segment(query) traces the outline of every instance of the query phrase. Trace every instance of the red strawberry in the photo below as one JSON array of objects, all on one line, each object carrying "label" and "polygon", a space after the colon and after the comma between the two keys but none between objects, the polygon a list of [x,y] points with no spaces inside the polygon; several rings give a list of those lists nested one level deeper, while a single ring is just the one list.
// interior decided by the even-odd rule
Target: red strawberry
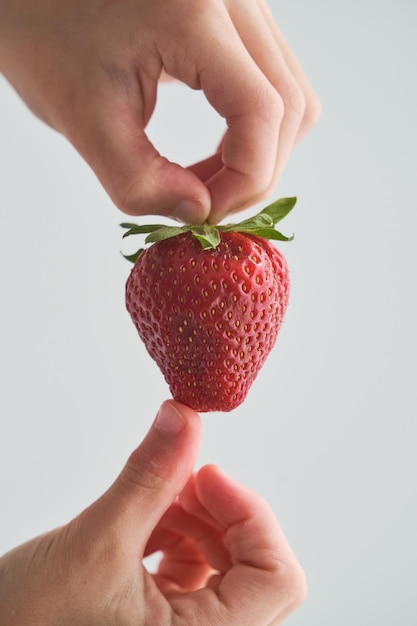
[{"label": "red strawberry", "polygon": [[288,268],[283,255],[266,238],[290,240],[273,228],[295,205],[296,198],[284,198],[269,206],[256,216],[236,225],[218,226],[185,226],[181,227],[121,225],[129,230],[124,235],[149,233],[146,242],[155,242],[150,247],[126,258],[136,262],[126,283],[126,305],[139,334],[151,356],[161,369],[175,399],[199,411],[229,411],[241,404],[275,342],[287,307],[289,292]]}]

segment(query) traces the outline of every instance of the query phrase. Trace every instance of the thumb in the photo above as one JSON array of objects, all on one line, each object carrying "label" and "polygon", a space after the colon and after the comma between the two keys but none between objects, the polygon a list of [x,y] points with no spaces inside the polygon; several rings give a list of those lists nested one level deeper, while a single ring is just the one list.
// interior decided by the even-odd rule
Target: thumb
[{"label": "thumb", "polygon": [[197,459],[201,438],[201,423],[198,414],[191,408],[171,400],[163,403],[150,430],[141,444],[130,456],[120,475],[108,490],[89,510],[90,522],[96,533],[114,536],[114,532],[124,542],[139,549],[144,547],[149,536],[163,514],[182,490],[189,479]]}]

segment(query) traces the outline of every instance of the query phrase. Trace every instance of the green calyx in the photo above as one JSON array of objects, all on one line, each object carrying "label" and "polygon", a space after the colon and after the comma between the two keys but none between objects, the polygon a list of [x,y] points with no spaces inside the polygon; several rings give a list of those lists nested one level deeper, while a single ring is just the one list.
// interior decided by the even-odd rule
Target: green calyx
[{"label": "green calyx", "polygon": [[[119,225],[126,230],[122,238],[133,235],[146,234],[145,243],[153,243],[176,236],[190,231],[204,249],[216,248],[220,242],[220,232],[238,232],[257,236],[262,238],[283,241],[291,241],[295,235],[288,237],[276,230],[275,225],[285,217],[292,209],[296,203],[296,197],[279,199],[266,207],[260,212],[254,216],[235,224],[213,225],[206,223],[199,225],[170,226],[158,224],[152,225],[139,225],[131,223],[123,223]],[[132,255],[122,255],[134,264],[144,249],[142,248]]]}]

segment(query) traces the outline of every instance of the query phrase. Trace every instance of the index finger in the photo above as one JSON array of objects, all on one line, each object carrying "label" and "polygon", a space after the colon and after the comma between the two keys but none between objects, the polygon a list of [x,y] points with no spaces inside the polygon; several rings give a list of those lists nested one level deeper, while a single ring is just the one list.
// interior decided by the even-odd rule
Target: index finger
[{"label": "index finger", "polygon": [[280,126],[283,115],[283,106],[281,98],[253,60],[239,38],[236,35],[223,44],[221,59],[217,59],[203,70],[200,75],[201,86],[212,107],[226,120],[227,128],[218,157],[218,170],[205,182],[211,196],[212,203],[210,220],[214,222],[224,215],[246,207],[258,201],[269,188],[274,175]]},{"label": "index finger", "polygon": [[[283,114],[283,106],[280,96],[259,70],[250,56],[244,64],[241,57],[233,56],[230,50],[229,63],[222,68],[222,88],[218,85],[219,75],[210,69],[202,76],[202,88],[209,101],[219,114],[225,118],[227,127],[219,152],[216,156],[218,170],[204,181],[211,195],[211,221],[217,222],[219,217],[246,207],[258,201],[268,189],[274,176],[280,126]],[[242,57],[248,56],[247,51],[242,50]]]},{"label": "index finger", "polygon": [[174,610],[181,615],[199,615],[201,625],[218,623],[267,625],[292,610],[303,600],[305,593],[305,580],[304,575],[271,509],[262,498],[228,477],[214,466],[206,466],[200,470],[190,485],[191,493],[186,488],[180,498],[182,506],[191,514],[211,517],[217,526],[222,528],[225,545],[230,554],[233,566],[227,571],[221,572],[220,581],[210,589],[201,590],[192,595],[177,599],[172,603]]},{"label": "index finger", "polygon": [[[161,42],[163,66],[167,72],[194,88],[201,88],[210,104],[226,121],[227,129],[220,151],[215,158],[207,159],[207,180],[204,175],[205,164],[196,164],[195,171],[206,185],[210,193],[212,203],[210,221],[214,222],[228,213],[252,204],[261,198],[269,188],[274,175],[278,142],[279,129],[283,114],[283,103],[278,93],[258,66],[243,43],[224,4],[211,2],[204,4],[204,12],[198,3],[188,3],[186,15],[179,31],[175,31],[175,37],[181,40],[181,46],[168,51]],[[192,26],[185,27],[187,21],[192,20]]]}]

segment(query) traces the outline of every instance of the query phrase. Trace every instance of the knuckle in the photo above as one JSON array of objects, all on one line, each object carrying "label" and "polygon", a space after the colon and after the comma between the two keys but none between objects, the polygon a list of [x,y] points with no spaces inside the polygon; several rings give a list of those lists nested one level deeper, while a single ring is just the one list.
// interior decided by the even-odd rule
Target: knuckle
[{"label": "knuckle", "polygon": [[142,458],[138,461],[134,459],[134,453],[126,464],[124,469],[119,478],[123,487],[131,491],[133,489],[141,491],[161,491],[165,485],[168,479],[157,463],[153,462],[151,458]]},{"label": "knuckle", "polygon": [[297,570],[294,574],[293,585],[294,605],[299,606],[305,601],[308,593],[308,586],[306,576],[302,568],[298,566]]},{"label": "knuckle", "polygon": [[110,191],[110,195],[117,208],[126,214],[131,216],[138,215],[138,197],[140,197],[140,192],[139,183],[135,180],[128,180],[127,176],[112,181],[112,186]]},{"label": "knuckle", "polygon": [[320,117],[322,108],[320,101],[315,92],[311,91],[306,95],[306,105],[304,114],[303,123],[307,129],[312,128],[318,121]]},{"label": "knuckle", "polygon": [[292,562],[288,562],[284,564],[281,562],[280,566],[277,572],[278,580],[279,578],[278,584],[282,593],[285,593],[294,607],[299,606],[305,601],[308,590],[306,575],[298,562],[294,559]]}]

